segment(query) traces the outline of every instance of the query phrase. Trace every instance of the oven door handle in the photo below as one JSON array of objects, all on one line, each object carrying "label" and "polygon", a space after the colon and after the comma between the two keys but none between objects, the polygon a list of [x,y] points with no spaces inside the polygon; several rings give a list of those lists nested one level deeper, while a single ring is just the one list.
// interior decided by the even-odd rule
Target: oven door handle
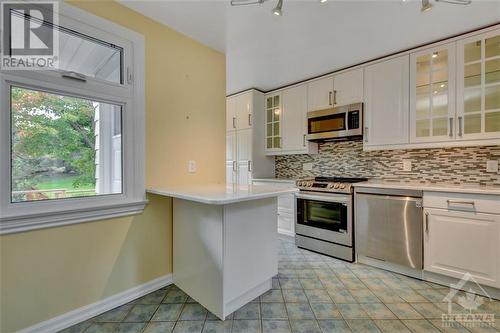
[{"label": "oven door handle", "polygon": [[295,198],[301,199],[312,200],[328,202],[346,204],[350,204],[351,202],[351,197],[349,196],[327,195],[317,194],[312,195],[310,194],[303,194],[297,193]]}]

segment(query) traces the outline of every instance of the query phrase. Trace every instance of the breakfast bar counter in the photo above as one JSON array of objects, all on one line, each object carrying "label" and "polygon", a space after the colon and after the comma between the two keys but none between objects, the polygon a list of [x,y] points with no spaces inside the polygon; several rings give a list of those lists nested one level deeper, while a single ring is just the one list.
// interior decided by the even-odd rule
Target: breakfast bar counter
[{"label": "breakfast bar counter", "polygon": [[149,193],[166,196],[173,198],[173,280],[178,287],[222,320],[239,308],[269,290],[272,285],[272,277],[278,273],[277,196],[298,191],[292,188],[280,188],[268,186],[230,186],[214,184],[214,185],[181,186],[165,188],[148,189]]}]

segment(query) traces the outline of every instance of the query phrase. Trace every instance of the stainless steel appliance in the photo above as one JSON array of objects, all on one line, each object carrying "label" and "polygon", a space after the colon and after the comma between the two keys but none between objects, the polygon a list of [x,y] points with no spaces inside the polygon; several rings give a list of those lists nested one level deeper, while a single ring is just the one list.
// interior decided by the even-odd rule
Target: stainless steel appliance
[{"label": "stainless steel appliance", "polygon": [[367,180],[362,178],[341,178],[315,177],[317,178],[297,181],[297,185],[300,190],[296,195],[296,211],[297,215],[295,228],[296,232],[295,242],[297,246],[352,262],[354,261],[353,242],[353,192],[352,183]]},{"label": "stainless steel appliance", "polygon": [[308,112],[307,116],[308,120],[308,129],[307,140],[312,141],[339,140],[361,138],[363,134],[363,103],[357,103],[324,110],[314,111]]},{"label": "stainless steel appliance", "polygon": [[358,256],[362,256],[415,269],[423,269],[423,222],[422,191],[390,189],[367,188],[357,187],[355,193],[356,238],[356,252]]}]

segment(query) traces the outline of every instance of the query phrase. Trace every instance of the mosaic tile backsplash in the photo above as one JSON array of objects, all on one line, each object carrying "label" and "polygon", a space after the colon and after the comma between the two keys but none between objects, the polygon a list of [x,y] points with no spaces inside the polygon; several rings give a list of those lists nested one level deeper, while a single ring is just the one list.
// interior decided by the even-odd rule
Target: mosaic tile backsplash
[{"label": "mosaic tile backsplash", "polygon": [[[389,181],[431,183],[466,184],[475,184],[500,186],[500,173],[486,173],[486,160],[500,160],[500,145],[483,147],[472,147],[429,149],[395,150],[377,151],[363,151],[363,143],[359,141],[347,141],[323,143],[319,147],[319,155],[288,155],[276,157],[276,177],[297,179],[318,176],[333,176],[374,178]],[[412,172],[403,172],[403,160],[410,160],[412,164]],[[302,163],[312,163],[314,168],[310,171],[303,171]]]}]

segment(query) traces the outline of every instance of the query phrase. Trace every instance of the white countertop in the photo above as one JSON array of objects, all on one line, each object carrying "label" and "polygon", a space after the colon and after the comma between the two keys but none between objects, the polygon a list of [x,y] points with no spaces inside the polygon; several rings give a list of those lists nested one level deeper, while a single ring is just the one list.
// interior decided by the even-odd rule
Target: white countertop
[{"label": "white countertop", "polygon": [[470,194],[481,194],[500,195],[500,186],[475,185],[467,184],[456,185],[458,184],[421,183],[393,182],[378,180],[368,180],[370,181],[356,183],[352,186],[359,187],[381,188],[398,189],[409,189],[426,191],[439,192],[465,193]]},{"label": "white countertop", "polygon": [[210,184],[206,185],[196,185],[176,186],[161,188],[151,188],[147,189],[148,193],[172,197],[180,199],[189,200],[206,204],[217,205],[221,205],[235,203],[243,201],[254,200],[279,196],[288,193],[293,193],[298,191],[298,189],[292,188],[287,188],[259,185],[237,186],[221,184]]}]

